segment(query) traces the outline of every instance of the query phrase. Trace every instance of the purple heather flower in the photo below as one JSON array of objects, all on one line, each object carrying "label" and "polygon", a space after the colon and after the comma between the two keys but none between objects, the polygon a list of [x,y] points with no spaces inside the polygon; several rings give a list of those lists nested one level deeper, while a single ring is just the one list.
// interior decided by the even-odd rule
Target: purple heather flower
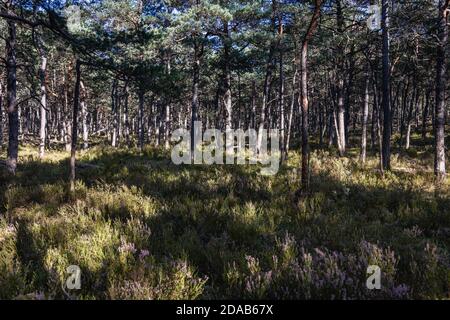
[{"label": "purple heather flower", "polygon": [[139,256],[139,260],[141,260],[141,261],[145,259],[148,255],[149,257],[149,251],[144,249],[142,251],[141,249]]},{"label": "purple heather flower", "polygon": [[137,251],[134,244],[133,243],[129,243],[123,240],[121,241],[121,245],[118,249],[120,253],[125,253],[129,252],[133,254],[135,254]]}]

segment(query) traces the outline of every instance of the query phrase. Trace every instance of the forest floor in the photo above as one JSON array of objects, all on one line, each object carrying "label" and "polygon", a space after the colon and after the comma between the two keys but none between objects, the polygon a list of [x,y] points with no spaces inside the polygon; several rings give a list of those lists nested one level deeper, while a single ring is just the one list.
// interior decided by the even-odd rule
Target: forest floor
[{"label": "forest floor", "polygon": [[[75,196],[67,194],[68,152],[49,151],[44,161],[38,160],[37,147],[21,146],[19,170],[16,177],[11,177],[0,166],[0,298],[39,299],[199,299],[232,298],[318,299],[391,298],[448,299],[450,290],[450,180],[438,188],[434,184],[431,147],[423,152],[411,151],[393,154],[393,170],[382,177],[378,171],[378,159],[372,154],[365,165],[358,164],[358,149],[350,149],[346,158],[338,158],[334,151],[315,150],[312,155],[312,194],[298,203],[294,201],[299,185],[299,156],[294,152],[275,177],[263,177],[256,166],[176,166],[171,163],[169,152],[148,147],[143,154],[130,150],[96,146],[78,156],[85,165],[79,168]],[[78,265],[81,270],[81,290],[65,290],[68,265]],[[382,269],[381,290],[368,290],[366,285],[368,265],[377,265]]]}]

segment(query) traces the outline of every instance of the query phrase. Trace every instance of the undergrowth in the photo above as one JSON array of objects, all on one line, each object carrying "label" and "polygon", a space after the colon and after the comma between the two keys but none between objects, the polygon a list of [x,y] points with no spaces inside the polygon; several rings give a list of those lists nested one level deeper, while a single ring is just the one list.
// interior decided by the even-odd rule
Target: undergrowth
[{"label": "undergrowth", "polygon": [[[298,204],[294,200],[299,184],[299,156],[293,153],[275,177],[262,177],[257,166],[174,166],[166,152],[148,147],[143,154],[132,151],[97,147],[80,155],[81,161],[90,165],[79,169],[75,195],[67,193],[68,162],[65,153],[52,151],[44,161],[38,161],[36,152],[26,148],[22,150],[18,175],[13,178],[0,168],[0,299],[214,299],[218,298],[275,299],[445,299],[449,297],[450,198],[449,183],[435,187],[430,159],[412,153],[393,157],[393,170],[382,177],[377,170],[377,157],[371,157],[365,165],[359,164],[356,156],[341,159],[326,151],[316,151],[312,156],[312,193]],[[82,273],[82,287],[78,292],[65,289],[68,265],[78,265]],[[382,289],[373,291],[366,289],[367,269],[368,265],[378,265],[382,272]]]}]

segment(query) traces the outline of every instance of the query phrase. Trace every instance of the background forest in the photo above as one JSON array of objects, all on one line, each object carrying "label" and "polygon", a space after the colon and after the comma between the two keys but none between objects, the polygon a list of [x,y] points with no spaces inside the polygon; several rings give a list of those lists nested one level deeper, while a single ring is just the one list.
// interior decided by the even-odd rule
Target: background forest
[{"label": "background forest", "polygon": [[[0,299],[448,299],[450,294],[450,190],[446,167],[449,146],[448,131],[448,48],[449,0],[390,0],[368,1],[344,0],[53,0],[0,0]],[[200,120],[205,128],[232,129],[279,129],[281,165],[278,175],[267,177],[260,175],[258,166],[174,165],[171,160],[172,134],[177,128],[193,129],[193,123]],[[77,264],[83,273],[81,290],[66,289],[67,267]],[[367,290],[367,266],[378,265],[382,272],[381,290]]]}]

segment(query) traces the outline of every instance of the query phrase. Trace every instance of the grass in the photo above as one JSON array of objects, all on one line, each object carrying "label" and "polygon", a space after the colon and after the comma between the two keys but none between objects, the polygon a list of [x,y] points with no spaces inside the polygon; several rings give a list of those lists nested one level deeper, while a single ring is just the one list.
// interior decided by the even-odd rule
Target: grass
[{"label": "grass", "polygon": [[[68,160],[66,152],[50,151],[44,161],[38,160],[36,147],[22,146],[19,172],[14,178],[0,168],[0,299],[7,299],[259,299],[273,298],[278,299],[448,299],[450,290],[450,196],[449,181],[438,187],[434,185],[430,153],[411,152],[393,155],[393,171],[381,177],[377,171],[378,161],[373,154],[364,166],[357,162],[358,149],[349,150],[348,158],[338,159],[333,151],[316,150],[312,156],[312,195],[296,204],[294,200],[299,184],[299,156],[294,153],[275,177],[263,177],[255,166],[176,166],[171,163],[168,152],[148,147],[142,155],[136,151],[98,146],[79,155],[81,161],[95,165],[78,170],[77,194],[70,196],[67,192]],[[82,272],[82,288],[78,292],[64,289],[69,265],[78,265]],[[382,290],[371,291],[366,288],[367,266],[376,264],[382,269]]]}]

